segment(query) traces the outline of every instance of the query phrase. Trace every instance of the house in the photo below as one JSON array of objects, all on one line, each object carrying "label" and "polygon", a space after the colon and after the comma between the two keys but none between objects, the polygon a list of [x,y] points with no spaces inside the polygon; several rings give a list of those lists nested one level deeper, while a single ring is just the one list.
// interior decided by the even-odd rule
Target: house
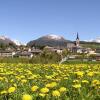
[{"label": "house", "polygon": [[68,42],[67,45],[67,49],[69,49],[73,47],[74,45],[74,43],[72,42]]},{"label": "house", "polygon": [[95,50],[92,50],[92,49],[88,51],[88,54],[92,55],[90,54],[96,54]]},{"label": "house", "polygon": [[63,49],[58,47],[54,47],[46,46],[44,49],[49,51],[59,53],[57,54],[62,53]]},{"label": "house", "polygon": [[29,48],[29,49],[26,50],[26,49],[22,51],[17,51],[15,55],[14,56],[14,57],[25,58],[31,58],[36,55],[41,54],[43,52],[39,49],[33,49]]},{"label": "house", "polygon": [[100,48],[97,48],[95,52],[98,53],[100,53]]},{"label": "house", "polygon": [[0,50],[0,57],[13,57],[15,54],[15,52],[10,50]]},{"label": "house", "polygon": [[84,48],[80,46],[78,47],[74,46],[73,48],[72,46],[72,52],[75,53],[81,53],[79,54],[83,53],[87,53],[87,50]]},{"label": "house", "polygon": [[95,55],[95,57],[96,61],[100,61],[100,53],[99,53]]},{"label": "house", "polygon": [[43,48],[48,51],[55,51],[55,48],[54,47],[46,46]]},{"label": "house", "polygon": [[22,51],[18,52],[14,55],[14,57],[25,58],[32,58],[33,56],[33,54],[29,52],[25,51],[20,52]]},{"label": "house", "polygon": [[32,53],[33,55],[37,55],[42,53],[42,50],[38,49],[32,49],[34,50],[29,50],[29,53]]}]

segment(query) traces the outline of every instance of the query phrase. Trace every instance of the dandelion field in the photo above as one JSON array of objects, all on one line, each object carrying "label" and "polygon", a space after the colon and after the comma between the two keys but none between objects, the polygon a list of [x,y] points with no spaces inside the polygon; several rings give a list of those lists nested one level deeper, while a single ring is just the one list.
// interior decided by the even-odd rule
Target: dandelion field
[{"label": "dandelion field", "polygon": [[0,100],[100,100],[100,65],[98,64],[92,65],[94,64],[78,64],[74,65],[68,64],[70,65],[64,64],[59,65],[55,64],[20,64],[22,63],[17,64],[13,64],[1,63],[0,66]]}]

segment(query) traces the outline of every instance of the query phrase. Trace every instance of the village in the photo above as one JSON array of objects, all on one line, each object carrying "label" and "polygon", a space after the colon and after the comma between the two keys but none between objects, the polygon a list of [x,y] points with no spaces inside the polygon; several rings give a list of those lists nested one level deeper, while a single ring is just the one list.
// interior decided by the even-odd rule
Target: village
[{"label": "village", "polygon": [[[8,57],[13,58],[27,58],[32,59],[30,58],[36,57],[42,54],[45,50],[49,52],[54,52],[58,54],[59,55],[61,55],[61,59],[67,58],[65,59],[68,60],[75,60],[79,59],[78,60],[82,59],[84,61],[100,61],[100,48],[93,49],[91,48],[85,48],[81,46],[80,45],[80,41],[78,33],[77,34],[76,40],[74,44],[72,43],[68,43],[66,47],[65,48],[55,47],[48,46],[48,45],[46,46],[42,49],[34,47],[35,46],[31,47],[25,46],[21,47],[17,47],[17,49],[13,49],[9,47],[10,48],[6,48],[5,50],[0,49],[0,58],[10,58]],[[64,53],[65,51],[65,55]]]}]

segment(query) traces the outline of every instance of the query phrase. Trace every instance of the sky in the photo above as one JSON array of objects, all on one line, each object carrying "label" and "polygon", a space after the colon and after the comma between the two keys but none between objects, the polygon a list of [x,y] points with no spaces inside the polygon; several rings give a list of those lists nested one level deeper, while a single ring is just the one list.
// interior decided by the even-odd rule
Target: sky
[{"label": "sky", "polygon": [[24,43],[30,42],[28,41],[33,40],[45,35],[50,34],[54,34],[62,36],[66,39],[71,40],[75,40],[76,38],[76,34],[74,33],[79,33],[80,40],[86,40],[95,39],[96,37],[100,37],[100,0],[0,0],[0,35],[4,35],[12,39],[16,39]]}]

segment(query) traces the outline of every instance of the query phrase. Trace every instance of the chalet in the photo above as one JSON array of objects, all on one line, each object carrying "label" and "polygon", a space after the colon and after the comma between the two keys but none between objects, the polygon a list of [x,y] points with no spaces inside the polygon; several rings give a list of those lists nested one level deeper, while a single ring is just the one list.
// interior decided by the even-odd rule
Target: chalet
[{"label": "chalet", "polygon": [[100,61],[100,53],[99,53],[95,55],[95,57],[96,61]]},{"label": "chalet", "polygon": [[42,53],[42,50],[38,49],[32,49],[34,50],[30,50],[28,51],[34,55],[37,55]]},{"label": "chalet", "polygon": [[15,52],[10,50],[0,50],[0,57],[13,57],[15,54]]},{"label": "chalet", "polygon": [[89,55],[94,54],[96,54],[95,50],[90,48],[87,48],[88,53]]},{"label": "chalet", "polygon": [[25,58],[31,58],[36,55],[41,54],[43,52],[39,49],[33,49],[31,50],[30,48],[29,50],[17,51],[15,55],[14,56],[14,57]]},{"label": "chalet", "polygon": [[73,47],[74,45],[74,43],[72,42],[68,42],[67,45],[67,49],[69,49]]},{"label": "chalet", "polygon": [[32,58],[33,56],[33,54],[29,52],[24,51],[22,52],[17,52],[14,56],[14,57],[25,58]]},{"label": "chalet", "polygon": [[43,49],[53,52],[57,52],[58,54],[61,53],[62,53],[63,49],[58,47],[53,47],[47,46]]},{"label": "chalet", "polygon": [[46,50],[49,51],[55,51],[55,48],[53,47],[47,46],[43,48]]},{"label": "chalet", "polygon": [[100,53],[100,48],[97,48],[96,51],[96,53]]}]

